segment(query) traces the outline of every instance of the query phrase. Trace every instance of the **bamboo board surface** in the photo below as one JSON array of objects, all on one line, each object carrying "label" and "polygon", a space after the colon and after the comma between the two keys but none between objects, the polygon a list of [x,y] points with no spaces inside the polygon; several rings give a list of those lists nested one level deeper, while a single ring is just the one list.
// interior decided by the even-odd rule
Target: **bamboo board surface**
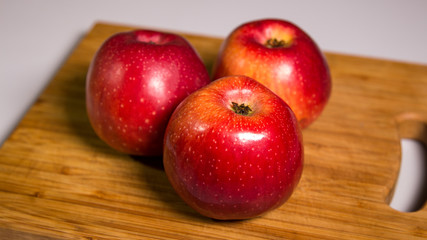
[{"label": "bamboo board surface", "polygon": [[[85,78],[89,64],[95,52],[104,40],[114,33],[130,30],[136,27],[97,23],[82,40],[0,150],[0,239],[220,239],[427,239],[427,212],[425,207],[416,212],[403,213],[390,208],[388,204],[399,170],[401,154],[399,141],[401,137],[418,138],[426,143],[427,103],[427,66],[326,53],[333,80],[333,87],[330,101],[320,118],[303,132],[305,151],[305,165],[302,178],[292,197],[281,207],[260,217],[242,221],[217,221],[203,217],[187,206],[172,189],[161,166],[161,159],[135,158],[112,150],[97,137],[90,126],[85,110]],[[223,39],[186,34],[182,34],[194,45],[206,64],[210,69]]]}]

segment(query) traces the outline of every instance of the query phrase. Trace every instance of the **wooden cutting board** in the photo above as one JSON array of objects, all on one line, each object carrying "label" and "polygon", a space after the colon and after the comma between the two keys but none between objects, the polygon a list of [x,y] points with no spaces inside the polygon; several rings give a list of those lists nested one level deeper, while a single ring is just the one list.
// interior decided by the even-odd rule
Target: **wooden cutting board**
[{"label": "wooden cutting board", "polygon": [[[0,150],[0,238],[15,239],[256,239],[394,239],[427,238],[427,212],[425,207],[417,212],[403,213],[390,208],[388,204],[399,170],[401,154],[399,138],[403,137],[418,138],[426,143],[427,103],[427,66],[409,64],[380,60],[326,53],[333,79],[333,88],[330,101],[321,117],[312,125],[303,131],[305,150],[305,167],[300,184],[288,202],[278,209],[257,218],[243,221],[217,221],[203,217],[187,206],[172,189],[162,168],[161,159],[135,158],[113,151],[97,137],[90,126],[85,110],[85,78],[88,66],[95,52],[104,40],[114,33],[137,28],[100,23],[92,28],[76,48]],[[195,46],[210,70],[222,39],[186,34],[182,34]]]}]

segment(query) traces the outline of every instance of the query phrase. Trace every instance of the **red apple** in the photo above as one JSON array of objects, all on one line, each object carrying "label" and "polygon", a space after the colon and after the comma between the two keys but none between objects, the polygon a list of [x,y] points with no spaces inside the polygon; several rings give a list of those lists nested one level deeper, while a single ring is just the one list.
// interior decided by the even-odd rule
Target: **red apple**
[{"label": "red apple", "polygon": [[192,46],[182,37],[175,34],[146,30],[137,30],[115,34],[105,41],[97,52],[91,63],[87,76],[86,89],[86,99],[87,111],[92,127],[100,138],[113,148],[127,154],[153,156],[162,154],[164,133],[170,116],[177,105],[189,94],[210,82],[207,70],[201,59]]},{"label": "red apple", "polygon": [[227,37],[222,46],[214,70],[214,79],[229,75],[246,75],[255,79],[269,88],[283,99],[293,110],[302,128],[306,128],[320,115],[328,101],[331,90],[331,79],[328,65],[322,53],[314,41],[302,30],[291,22],[275,19],[265,19],[246,23],[238,27]]},{"label": "red apple", "polygon": [[165,171],[174,189],[188,205],[207,217],[224,220],[253,218],[282,205],[291,195],[298,183],[303,170],[303,151],[302,136],[296,119],[292,111],[284,101],[260,83],[246,76],[228,76],[220,79],[193,93],[180,103],[171,117],[166,130],[163,159]]}]

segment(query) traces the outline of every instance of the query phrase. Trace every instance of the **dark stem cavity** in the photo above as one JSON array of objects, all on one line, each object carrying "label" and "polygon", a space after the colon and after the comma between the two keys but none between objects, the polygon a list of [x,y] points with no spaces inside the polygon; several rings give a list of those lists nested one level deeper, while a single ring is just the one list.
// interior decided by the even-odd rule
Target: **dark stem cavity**
[{"label": "dark stem cavity", "polygon": [[268,48],[277,48],[286,47],[287,45],[287,43],[283,40],[279,40],[275,38],[271,38],[266,41],[264,45]]},{"label": "dark stem cavity", "polygon": [[243,104],[245,103],[239,104],[235,102],[232,102],[232,103],[231,107],[233,111],[237,114],[239,114],[245,116],[250,115],[248,114],[252,113],[252,109],[247,105]]}]

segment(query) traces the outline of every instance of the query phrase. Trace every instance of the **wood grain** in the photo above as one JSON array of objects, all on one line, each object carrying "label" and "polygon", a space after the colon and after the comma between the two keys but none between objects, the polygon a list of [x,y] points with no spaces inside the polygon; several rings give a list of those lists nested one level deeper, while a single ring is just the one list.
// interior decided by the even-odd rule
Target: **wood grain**
[{"label": "wood grain", "polygon": [[[0,238],[35,239],[314,239],[427,239],[427,212],[425,208],[413,213],[402,213],[392,209],[387,205],[399,170],[400,156],[400,136],[415,138],[425,141],[427,117],[427,66],[326,53],[333,79],[332,97],[322,116],[304,132],[305,166],[301,182],[291,199],[281,207],[258,218],[242,221],[216,221],[202,217],[184,203],[172,189],[161,166],[161,159],[137,158],[119,153],[109,148],[95,135],[86,116],[85,101],[85,78],[88,66],[95,52],[103,41],[113,33],[134,29],[135,27],[98,23],[88,33],[76,48],[0,150]],[[195,47],[209,68],[213,64],[222,39],[187,34],[183,34]]]}]

